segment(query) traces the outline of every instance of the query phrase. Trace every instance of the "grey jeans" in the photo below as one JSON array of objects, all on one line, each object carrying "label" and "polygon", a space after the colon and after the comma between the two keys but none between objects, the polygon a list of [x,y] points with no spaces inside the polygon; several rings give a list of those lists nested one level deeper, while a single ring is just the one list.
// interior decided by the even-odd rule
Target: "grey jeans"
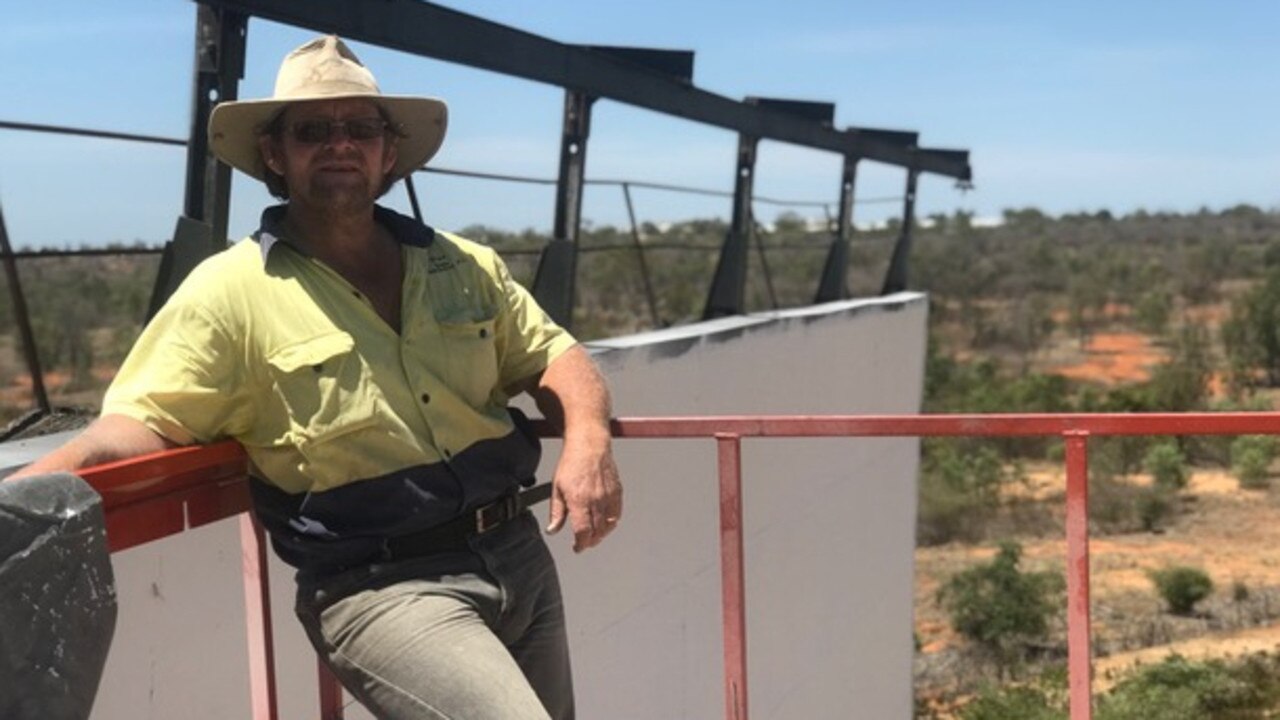
[{"label": "grey jeans", "polygon": [[470,550],[455,550],[397,562],[360,567],[315,582],[299,582],[296,611],[313,645],[348,691],[382,720],[571,720],[574,716],[571,677],[560,589],[554,564],[532,513],[527,514],[468,542]]}]

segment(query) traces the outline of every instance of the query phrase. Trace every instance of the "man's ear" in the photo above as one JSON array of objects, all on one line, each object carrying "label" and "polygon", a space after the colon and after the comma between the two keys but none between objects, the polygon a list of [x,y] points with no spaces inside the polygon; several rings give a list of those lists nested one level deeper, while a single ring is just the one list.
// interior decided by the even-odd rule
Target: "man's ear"
[{"label": "man's ear", "polygon": [[392,137],[385,145],[382,171],[384,176],[391,171],[398,159],[398,142]]},{"label": "man's ear", "polygon": [[259,136],[258,141],[260,153],[262,157],[264,165],[268,170],[278,175],[283,175],[282,168],[277,145],[272,137],[264,134]]}]

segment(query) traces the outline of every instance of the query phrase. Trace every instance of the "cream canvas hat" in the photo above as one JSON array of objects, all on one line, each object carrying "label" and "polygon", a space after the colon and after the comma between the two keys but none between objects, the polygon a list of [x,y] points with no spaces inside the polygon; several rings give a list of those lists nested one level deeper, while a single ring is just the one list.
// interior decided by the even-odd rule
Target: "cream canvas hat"
[{"label": "cream canvas hat", "polygon": [[220,160],[259,180],[264,180],[265,173],[257,138],[270,121],[289,104],[306,101],[352,98],[369,98],[381,106],[402,134],[397,144],[398,158],[390,172],[391,180],[399,180],[427,162],[440,149],[447,126],[447,107],[443,101],[433,98],[383,95],[372,74],[337,36],[330,35],[314,39],[294,50],[284,58],[277,76],[273,97],[269,99],[225,102],[214,107],[209,122],[210,149]]}]

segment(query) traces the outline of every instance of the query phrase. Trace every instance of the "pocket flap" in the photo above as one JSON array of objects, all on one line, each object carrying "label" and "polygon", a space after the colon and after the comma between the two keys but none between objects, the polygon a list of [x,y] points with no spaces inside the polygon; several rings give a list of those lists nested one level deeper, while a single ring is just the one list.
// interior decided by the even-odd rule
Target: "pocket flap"
[{"label": "pocket flap", "polygon": [[484,339],[491,338],[494,331],[495,319],[461,322],[439,322],[441,333],[446,336],[453,337]]},{"label": "pocket flap", "polygon": [[354,347],[354,339],[347,333],[338,331],[287,345],[272,352],[267,359],[267,363],[284,372],[289,373],[303,367],[313,367],[321,365],[329,359],[352,351]]}]

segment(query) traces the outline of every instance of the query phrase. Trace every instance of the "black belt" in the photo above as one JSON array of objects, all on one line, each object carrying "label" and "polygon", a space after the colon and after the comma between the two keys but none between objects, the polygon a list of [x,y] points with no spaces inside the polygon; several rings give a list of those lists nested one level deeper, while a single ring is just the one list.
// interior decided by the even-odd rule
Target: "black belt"
[{"label": "black belt", "polygon": [[512,492],[492,502],[464,511],[460,516],[426,530],[386,539],[383,544],[383,561],[389,561],[410,558],[444,550],[465,548],[470,537],[484,534],[518,517],[533,505],[551,497],[552,483],[545,483],[523,491]]}]

